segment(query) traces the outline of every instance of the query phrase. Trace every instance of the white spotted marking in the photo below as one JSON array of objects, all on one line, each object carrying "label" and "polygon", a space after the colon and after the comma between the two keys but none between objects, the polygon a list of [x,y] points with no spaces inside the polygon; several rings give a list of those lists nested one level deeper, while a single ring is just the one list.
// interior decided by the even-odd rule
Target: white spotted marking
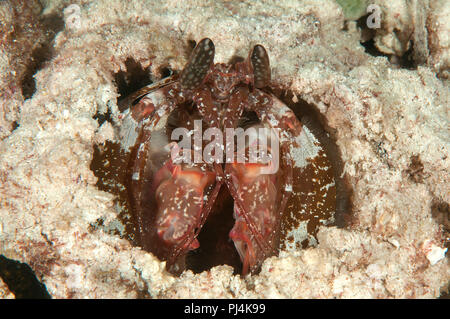
[{"label": "white spotted marking", "polygon": [[290,152],[292,156],[294,167],[305,167],[309,164],[308,160],[316,157],[321,149],[321,147],[317,145],[318,141],[305,125],[302,130],[299,136],[296,137],[296,141],[299,147],[290,146]]}]

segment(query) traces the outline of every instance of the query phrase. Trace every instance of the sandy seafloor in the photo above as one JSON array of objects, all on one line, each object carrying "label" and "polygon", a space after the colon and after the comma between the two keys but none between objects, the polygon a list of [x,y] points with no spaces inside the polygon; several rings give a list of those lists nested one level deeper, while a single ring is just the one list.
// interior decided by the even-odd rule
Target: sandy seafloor
[{"label": "sandy seafloor", "polygon": [[[450,187],[449,124],[450,6],[448,1],[374,1],[383,11],[380,29],[361,31],[355,21],[346,21],[340,7],[333,1],[120,1],[30,1],[0,1],[0,255],[28,264],[53,298],[436,298],[447,291],[450,277],[448,253]],[[89,167],[93,157],[93,145],[118,138],[109,121],[100,126],[93,115],[110,111],[113,119],[118,121],[117,88],[113,74],[126,70],[125,62],[130,56],[158,78],[163,67],[181,70],[186,60],[185,48],[188,41],[210,37],[216,45],[216,62],[226,62],[234,55],[245,57],[253,44],[262,43],[270,54],[273,84],[316,107],[339,148],[344,166],[343,174],[352,192],[351,221],[346,227],[320,226],[316,246],[280,254],[265,261],[259,274],[242,278],[228,266],[218,266],[199,274],[186,271],[179,277],[171,276],[158,259],[118,235],[91,227],[99,218],[106,224],[115,222],[118,213],[113,206],[114,196],[95,187],[97,178]],[[0,279],[0,298],[13,298],[13,294]],[[361,43],[369,38],[379,54],[367,53]],[[413,66],[405,67],[401,62],[406,53],[413,59]]]}]

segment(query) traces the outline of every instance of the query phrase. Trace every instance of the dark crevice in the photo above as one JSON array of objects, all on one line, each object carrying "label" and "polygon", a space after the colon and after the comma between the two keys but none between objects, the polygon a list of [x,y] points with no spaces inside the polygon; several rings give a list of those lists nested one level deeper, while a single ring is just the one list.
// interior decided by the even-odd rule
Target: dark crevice
[{"label": "dark crevice", "polygon": [[52,299],[46,288],[36,277],[29,265],[7,258],[0,254],[0,277],[7,286],[10,291],[15,295],[16,299]]},{"label": "dark crevice", "polygon": [[121,70],[114,75],[115,82],[118,89],[119,96],[118,100],[121,100],[132,93],[147,85],[152,83],[152,79],[150,70],[150,66],[144,68],[141,64],[134,59],[135,58],[128,57],[125,62],[126,70]]},{"label": "dark crevice", "polygon": [[413,45],[400,57],[383,53],[377,48],[373,39],[371,39],[365,42],[361,42],[361,45],[365,48],[365,52],[375,57],[383,56],[388,58],[391,63],[397,65],[401,68],[403,68],[411,70],[415,70],[417,67],[413,59]]},{"label": "dark crevice", "polygon": [[235,221],[233,215],[234,202],[226,187],[222,187],[217,199],[214,204],[213,208],[205,224],[199,234],[198,239],[201,244],[199,248],[189,252],[186,258],[186,268],[191,270],[195,273],[200,273],[216,266],[225,264],[233,267],[235,275],[241,273],[242,269],[242,264],[238,253],[233,243],[229,237],[229,233],[233,227]]},{"label": "dark crevice", "polygon": [[20,125],[17,121],[14,121],[12,124],[12,130],[10,131],[13,131],[17,129]]},{"label": "dark crevice", "polygon": [[185,56],[189,57],[194,49],[196,47],[197,43],[195,40],[191,39],[190,40],[189,39],[184,47],[184,52]]},{"label": "dark crevice", "polygon": [[[357,26],[361,31],[362,35],[362,42],[364,42],[374,37],[377,30],[373,28],[369,28],[367,25],[367,21],[370,14],[367,14],[356,20]],[[346,21],[343,29],[344,31],[348,31],[348,22]]]},{"label": "dark crevice", "polygon": [[24,99],[28,99],[32,97],[36,90],[36,85],[34,76],[39,70],[43,68],[46,62],[52,59],[55,53],[53,46],[56,34],[64,29],[64,21],[62,16],[54,14],[47,16],[41,18],[39,22],[44,31],[44,40],[34,48],[31,54],[31,59],[25,72],[21,82],[22,92]]},{"label": "dark crevice", "polygon": [[385,54],[378,50],[378,49],[375,45],[375,41],[372,39],[369,40],[365,42],[361,42],[361,44],[364,48],[366,53],[375,57],[383,56],[388,58],[389,60],[389,55]]},{"label": "dark crevice", "polygon": [[49,61],[53,54],[51,48],[51,46],[47,43],[40,45],[34,49],[31,55],[31,60],[29,65],[23,77],[21,87],[22,85],[22,94],[25,100],[32,97],[36,90],[36,84],[34,78],[34,76],[39,69],[41,69],[45,61]]},{"label": "dark crevice", "polygon": [[165,67],[160,68],[159,72],[161,76],[161,79],[163,79],[171,76],[175,74],[174,70],[172,70],[169,66],[165,66]]},{"label": "dark crevice", "polygon": [[[121,103],[126,97],[144,87],[153,83],[155,74],[158,76],[158,81],[176,74],[178,73],[168,65],[163,65],[152,74],[150,65],[144,68],[141,63],[137,61],[132,57],[128,57],[125,61],[125,70],[121,70],[113,75],[119,94],[118,99],[119,111],[123,112],[126,107],[121,105]],[[197,43],[193,40],[188,40],[184,48],[186,56],[190,56]]]},{"label": "dark crevice", "polygon": [[375,43],[374,38],[376,34],[376,29],[370,28],[367,25],[367,20],[369,15],[366,15],[357,20],[357,26],[361,31],[361,40],[360,44],[364,47],[366,53],[375,57],[379,57],[382,56],[387,58],[393,65],[397,65],[398,67],[412,70],[417,69],[417,64],[414,60],[414,44],[411,40],[410,47],[402,56],[398,56],[390,54],[386,54],[382,52],[376,47]]},{"label": "dark crevice", "polygon": [[96,120],[97,120],[99,127],[105,122],[108,122],[112,124],[114,123],[113,121],[111,109],[109,108],[108,108],[106,113],[102,113],[99,111],[97,111],[95,115],[92,117]]}]

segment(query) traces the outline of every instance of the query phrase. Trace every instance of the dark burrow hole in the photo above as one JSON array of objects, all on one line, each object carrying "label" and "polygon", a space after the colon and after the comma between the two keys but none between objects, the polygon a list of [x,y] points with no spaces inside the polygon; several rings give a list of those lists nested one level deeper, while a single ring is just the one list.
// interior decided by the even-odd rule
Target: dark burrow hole
[{"label": "dark burrow hole", "polygon": [[198,249],[190,251],[186,258],[186,268],[191,270],[195,273],[199,273],[210,269],[215,266],[224,264],[232,266],[234,270],[234,274],[239,274],[242,270],[242,264],[238,253],[233,243],[229,237],[229,233],[234,225],[233,210],[233,200],[226,187],[222,187],[211,213],[201,231],[198,237],[200,244]]},{"label": "dark burrow hole", "polygon": [[20,125],[17,121],[14,121],[12,124],[12,131],[16,130]]},{"label": "dark burrow hole", "polygon": [[41,27],[44,31],[44,38],[33,50],[31,54],[31,58],[28,64],[26,72],[25,72],[21,81],[22,94],[25,100],[32,97],[36,90],[36,85],[34,76],[39,70],[43,68],[46,62],[52,59],[55,53],[53,47],[55,35],[64,28],[64,21],[62,15],[52,14],[54,15],[43,16],[39,21]]},{"label": "dark burrow hole", "polygon": [[111,110],[108,106],[108,108],[106,112],[103,112],[97,111],[93,117],[96,121],[97,120],[99,128],[104,122],[110,122],[108,123],[114,124],[112,116]]},{"label": "dark burrow hole", "polygon": [[186,57],[189,57],[197,44],[197,42],[195,40],[191,39],[190,40],[189,39],[184,47],[184,53]]},{"label": "dark burrow hole", "polygon": [[[127,96],[141,88],[153,82],[150,70],[150,66],[144,67],[137,61],[133,57],[128,57],[125,61],[126,70],[121,70],[114,74],[114,78],[118,91],[119,95],[118,102]],[[163,70],[163,72],[168,73],[169,68],[167,71]],[[124,111],[124,108],[119,111]]]},{"label": "dark burrow hole", "polygon": [[38,279],[29,265],[7,258],[0,254],[0,277],[7,286],[10,291],[14,294],[16,299],[50,299],[51,297],[46,288]]}]

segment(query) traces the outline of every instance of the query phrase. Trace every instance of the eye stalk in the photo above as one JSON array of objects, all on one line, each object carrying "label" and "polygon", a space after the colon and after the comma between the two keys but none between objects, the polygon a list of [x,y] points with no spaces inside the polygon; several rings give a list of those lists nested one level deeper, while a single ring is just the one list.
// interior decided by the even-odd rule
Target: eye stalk
[{"label": "eye stalk", "polygon": [[[209,71],[214,63],[215,46],[212,40],[208,38],[203,38],[194,49],[188,62],[182,72],[180,78],[181,85],[184,89],[193,90],[199,87],[204,81]],[[249,55],[250,65],[252,70],[253,76],[254,87],[259,88],[265,87],[270,84],[271,74],[269,58],[267,52],[263,46],[257,43],[253,48]]]},{"label": "eye stalk", "polygon": [[250,53],[250,57],[251,65],[253,69],[254,83],[255,88],[262,88],[270,84],[271,74],[269,59],[268,55],[264,47],[258,44],[254,46],[253,50]]},{"label": "eye stalk", "polygon": [[212,40],[208,38],[203,38],[197,45],[194,49],[188,62],[183,70],[181,74],[180,81],[181,85],[184,89],[188,89],[192,90],[196,88],[201,85],[205,78],[214,61],[215,48],[214,44]]}]

